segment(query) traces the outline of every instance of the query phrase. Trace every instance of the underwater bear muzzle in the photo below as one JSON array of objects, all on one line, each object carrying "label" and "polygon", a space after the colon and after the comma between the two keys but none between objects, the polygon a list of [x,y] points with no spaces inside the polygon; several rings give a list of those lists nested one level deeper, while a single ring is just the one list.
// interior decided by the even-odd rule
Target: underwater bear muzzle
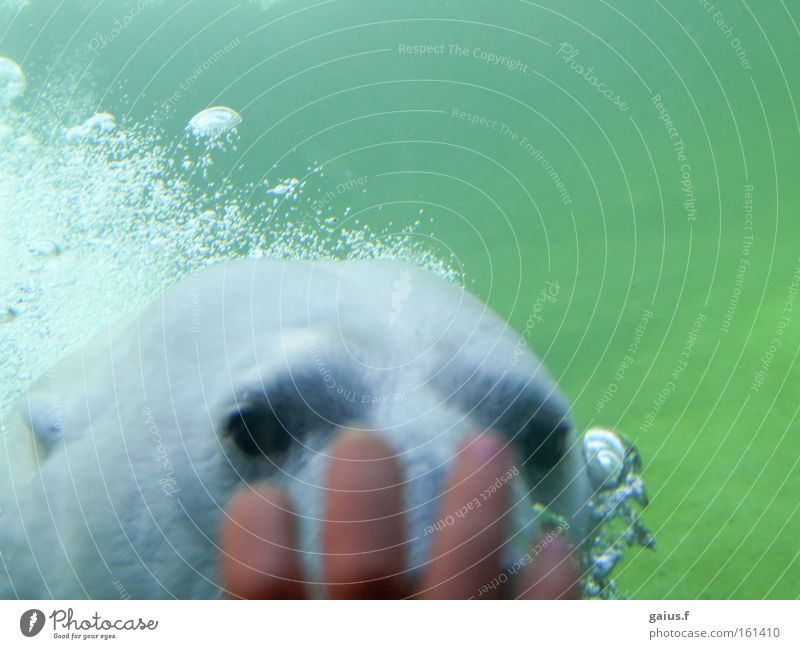
[{"label": "underwater bear muzzle", "polygon": [[[380,437],[393,452],[402,474],[408,567],[423,566],[440,517],[440,494],[460,442],[487,429],[505,438],[514,456],[511,476],[496,487],[511,501],[504,566],[512,566],[526,555],[545,521],[559,519],[576,546],[587,547],[600,591],[626,537],[616,533],[597,544],[596,529],[620,515],[641,541],[647,541],[631,504],[644,493],[634,455],[626,448],[621,471],[614,462],[586,452],[555,382],[516,331],[467,291],[418,268],[393,261],[310,262],[244,259],[211,267],[184,279],[135,317],[119,322],[64,359],[31,386],[8,421],[0,452],[0,595],[32,598],[117,597],[116,580],[133,597],[219,597],[217,531],[227,503],[246,484],[269,479],[285,490],[298,515],[298,536],[309,582],[319,578],[320,525],[328,465],[325,451],[342,427],[362,429]],[[397,296],[398,277],[402,278],[402,301]]]}]

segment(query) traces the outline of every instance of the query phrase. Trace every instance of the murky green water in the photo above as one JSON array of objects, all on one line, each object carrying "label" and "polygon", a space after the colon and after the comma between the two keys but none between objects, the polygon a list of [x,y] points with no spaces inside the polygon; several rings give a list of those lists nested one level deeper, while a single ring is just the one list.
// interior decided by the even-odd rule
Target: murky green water
[{"label": "murky green water", "polygon": [[[633,552],[615,573],[621,594],[635,598],[792,598],[800,596],[798,370],[800,343],[800,190],[797,155],[800,145],[800,5],[796,2],[482,1],[229,1],[73,2],[6,0],[0,3],[0,54],[17,62],[28,79],[24,95],[0,104],[0,225],[3,229],[0,289],[3,405],[65,347],[82,340],[100,323],[143,301],[188,268],[230,254],[335,250],[345,227],[353,251],[400,250],[462,280],[519,329],[531,328],[533,344],[572,402],[579,426],[608,426],[634,440],[643,456],[650,503],[644,515],[658,548]],[[196,113],[215,104],[233,108],[243,120],[211,151],[183,130]],[[99,111],[115,115],[116,128],[72,141],[64,134]],[[556,299],[535,305],[547,282],[559,284]],[[36,244],[57,242],[58,256]]]}]

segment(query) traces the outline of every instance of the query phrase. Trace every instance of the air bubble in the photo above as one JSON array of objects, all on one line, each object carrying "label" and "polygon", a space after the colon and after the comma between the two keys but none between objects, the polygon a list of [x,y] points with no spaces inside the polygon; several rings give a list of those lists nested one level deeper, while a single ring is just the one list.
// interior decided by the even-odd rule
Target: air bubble
[{"label": "air bubble", "polygon": [[0,324],[4,324],[12,322],[18,315],[18,311],[9,305],[5,307],[0,307]]},{"label": "air bubble", "polygon": [[23,149],[32,149],[36,147],[39,143],[37,139],[33,136],[29,134],[23,134],[15,139],[14,143],[18,148]]},{"label": "air bubble", "polygon": [[587,432],[583,439],[583,449],[588,473],[594,489],[608,489],[616,486],[622,473],[625,451],[622,441],[613,432],[597,428]]},{"label": "air bubble", "polygon": [[273,187],[267,190],[267,194],[269,194],[281,197],[285,199],[293,200],[297,198],[302,185],[301,181],[296,178],[290,178],[282,181]]},{"label": "air bubble", "polygon": [[242,122],[242,117],[234,109],[224,106],[215,106],[206,109],[196,114],[188,123],[186,130],[197,138],[217,139],[234,129]]},{"label": "air bubble", "polygon": [[72,142],[85,140],[87,138],[112,131],[116,128],[116,120],[113,114],[105,112],[97,113],[88,119],[83,124],[68,129],[65,135],[66,140]]},{"label": "air bubble", "polygon": [[27,80],[22,69],[16,62],[9,58],[0,56],[0,99],[9,102],[23,94],[27,84]]},{"label": "air bubble", "polygon": [[29,252],[35,256],[40,257],[57,257],[61,252],[61,247],[56,243],[49,240],[43,240],[32,243],[28,247]]}]

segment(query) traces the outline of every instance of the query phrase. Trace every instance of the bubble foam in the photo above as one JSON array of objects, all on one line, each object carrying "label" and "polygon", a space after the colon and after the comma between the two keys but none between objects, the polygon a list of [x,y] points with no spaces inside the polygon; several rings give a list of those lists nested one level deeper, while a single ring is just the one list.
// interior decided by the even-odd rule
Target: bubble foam
[{"label": "bubble foam", "polygon": [[[50,114],[29,114],[11,109],[3,116],[11,133],[0,141],[0,233],[0,418],[19,393],[59,358],[120,315],[135,312],[188,271],[225,259],[250,255],[287,259],[356,259],[388,257],[416,263],[459,283],[459,273],[415,240],[413,226],[397,231],[378,231],[357,222],[345,228],[330,208],[315,210],[305,190],[325,182],[321,169],[311,167],[298,176],[266,184],[273,190],[265,193],[263,183],[237,183],[227,179],[209,181],[204,175],[212,160],[210,151],[142,124],[117,123],[112,114],[100,112],[84,122],[91,100],[77,104],[67,83],[62,90],[50,88],[38,106],[59,106],[59,121]],[[64,124],[82,124],[66,139]]]}]

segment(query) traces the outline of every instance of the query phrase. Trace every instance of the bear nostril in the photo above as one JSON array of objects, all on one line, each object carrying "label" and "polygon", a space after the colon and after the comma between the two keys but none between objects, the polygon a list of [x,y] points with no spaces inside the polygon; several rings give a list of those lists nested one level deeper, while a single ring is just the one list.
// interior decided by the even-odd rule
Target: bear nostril
[{"label": "bear nostril", "polygon": [[255,456],[259,455],[272,458],[282,455],[289,449],[293,439],[292,435],[281,422],[267,402],[255,404],[241,404],[237,406],[227,419],[223,433],[225,437],[230,438],[237,447],[246,455]]},{"label": "bear nostril", "polygon": [[[356,396],[361,389],[356,381],[345,381],[348,376],[346,372],[338,370],[335,386],[328,385],[322,374],[316,370],[291,374],[277,374],[261,385],[244,388],[234,397],[234,404],[223,413],[220,435],[232,441],[243,454],[278,459],[288,451],[295,441],[306,443],[317,435],[360,419],[364,407]],[[340,388],[345,385],[351,386],[347,392]]]},{"label": "bear nostril", "polygon": [[530,434],[522,441],[525,448],[525,459],[530,461],[537,470],[546,471],[551,469],[560,461],[564,454],[566,437],[569,431],[569,424],[560,423],[553,427],[545,427],[543,436],[541,425],[537,426],[535,422],[531,425],[536,426],[536,434]]},{"label": "bear nostril", "polygon": [[553,430],[545,439],[537,449],[535,449],[532,460],[535,467],[541,470],[547,470],[555,466],[562,457],[564,448],[564,437],[559,430]]}]

